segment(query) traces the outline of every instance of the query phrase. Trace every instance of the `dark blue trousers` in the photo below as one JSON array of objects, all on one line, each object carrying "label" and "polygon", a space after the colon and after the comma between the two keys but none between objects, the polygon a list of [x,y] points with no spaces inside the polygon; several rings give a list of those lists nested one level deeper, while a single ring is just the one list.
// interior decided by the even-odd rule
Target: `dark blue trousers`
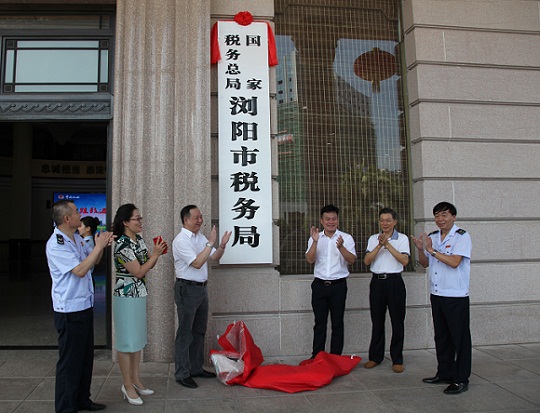
[{"label": "dark blue trousers", "polygon": [[435,337],[435,342],[438,365],[437,376],[458,383],[468,383],[471,372],[472,358],[472,343],[470,329],[470,304],[469,297],[445,297],[434,295],[430,296],[431,303]]},{"label": "dark blue trousers", "polygon": [[55,407],[56,413],[71,413],[76,412],[90,404],[90,389],[93,369],[94,351],[93,307],[79,312],[63,313],[54,312],[54,322],[58,335],[59,357],[56,368],[55,401]]}]

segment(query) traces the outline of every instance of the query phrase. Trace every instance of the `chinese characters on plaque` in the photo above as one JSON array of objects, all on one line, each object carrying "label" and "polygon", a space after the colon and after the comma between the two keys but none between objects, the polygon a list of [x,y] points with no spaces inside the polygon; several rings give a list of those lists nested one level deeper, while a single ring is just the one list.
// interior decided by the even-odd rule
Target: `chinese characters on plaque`
[{"label": "chinese characters on plaque", "polygon": [[219,213],[220,233],[231,229],[232,235],[227,252],[219,262],[225,264],[272,263],[272,189],[271,166],[268,37],[267,24],[263,22],[254,22],[246,26],[240,25],[233,21],[217,22],[218,43],[221,56],[218,65],[219,156]]}]

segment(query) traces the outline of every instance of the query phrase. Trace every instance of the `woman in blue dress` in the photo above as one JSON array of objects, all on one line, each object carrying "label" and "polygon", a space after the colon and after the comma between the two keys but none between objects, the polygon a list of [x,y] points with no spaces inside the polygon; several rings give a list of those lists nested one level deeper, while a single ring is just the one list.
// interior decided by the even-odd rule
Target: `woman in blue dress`
[{"label": "woman in blue dress", "polygon": [[138,395],[149,395],[154,393],[141,382],[139,371],[139,367],[141,356],[141,350],[145,347],[147,340],[146,311],[146,301],[147,293],[145,276],[155,265],[162,254],[166,251],[167,243],[161,239],[155,245],[151,256],[140,234],[142,230],[142,218],[137,208],[132,204],[126,204],[119,207],[113,222],[113,231],[116,238],[114,253],[114,260],[116,275],[116,280],[113,292],[113,305],[115,340],[115,347],[118,352],[118,360],[123,380],[121,391],[129,403],[135,405],[142,405],[143,401]]}]

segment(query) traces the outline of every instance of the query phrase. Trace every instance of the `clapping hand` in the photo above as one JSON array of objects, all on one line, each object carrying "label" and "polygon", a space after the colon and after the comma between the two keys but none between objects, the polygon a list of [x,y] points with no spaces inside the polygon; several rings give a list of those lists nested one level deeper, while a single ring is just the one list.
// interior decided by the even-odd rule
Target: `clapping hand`
[{"label": "clapping hand", "polygon": [[213,245],[215,244],[217,238],[217,234],[216,227],[217,226],[213,225],[211,230],[208,236],[208,242]]},{"label": "clapping hand", "polygon": [[382,232],[378,237],[379,244],[383,247],[388,243],[389,238],[387,238]]},{"label": "clapping hand", "polygon": [[424,232],[417,238],[411,235],[411,238],[416,248],[420,251],[422,251],[427,248],[431,248],[432,246],[432,239]]},{"label": "clapping hand", "polygon": [[224,249],[227,244],[228,243],[232,233],[232,231],[225,231],[223,235],[221,240],[220,247],[222,247]]},{"label": "clapping hand", "polygon": [[310,230],[310,234],[313,240],[313,241],[318,242],[319,238],[319,229],[314,226],[312,226]]},{"label": "clapping hand", "polygon": [[113,242],[116,237],[113,233],[114,232],[105,231],[103,232],[96,232],[94,238],[96,247],[103,249],[112,245]]}]

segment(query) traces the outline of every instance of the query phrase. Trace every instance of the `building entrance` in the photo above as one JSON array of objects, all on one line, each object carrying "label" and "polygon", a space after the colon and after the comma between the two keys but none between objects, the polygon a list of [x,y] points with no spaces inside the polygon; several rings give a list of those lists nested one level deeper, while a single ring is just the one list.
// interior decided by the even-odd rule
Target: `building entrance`
[{"label": "building entrance", "polygon": [[[72,197],[79,208],[82,216],[98,217],[100,229],[106,228],[110,219],[107,213],[107,149],[109,121],[59,122],[0,122],[0,228],[0,330],[0,347],[52,347],[57,345],[57,334],[54,326],[51,299],[51,282],[45,254],[45,244],[53,230],[51,207],[54,201],[63,197]],[[96,266],[93,273],[95,282],[95,346],[109,346],[107,290],[109,256],[104,255],[100,264]]]}]

